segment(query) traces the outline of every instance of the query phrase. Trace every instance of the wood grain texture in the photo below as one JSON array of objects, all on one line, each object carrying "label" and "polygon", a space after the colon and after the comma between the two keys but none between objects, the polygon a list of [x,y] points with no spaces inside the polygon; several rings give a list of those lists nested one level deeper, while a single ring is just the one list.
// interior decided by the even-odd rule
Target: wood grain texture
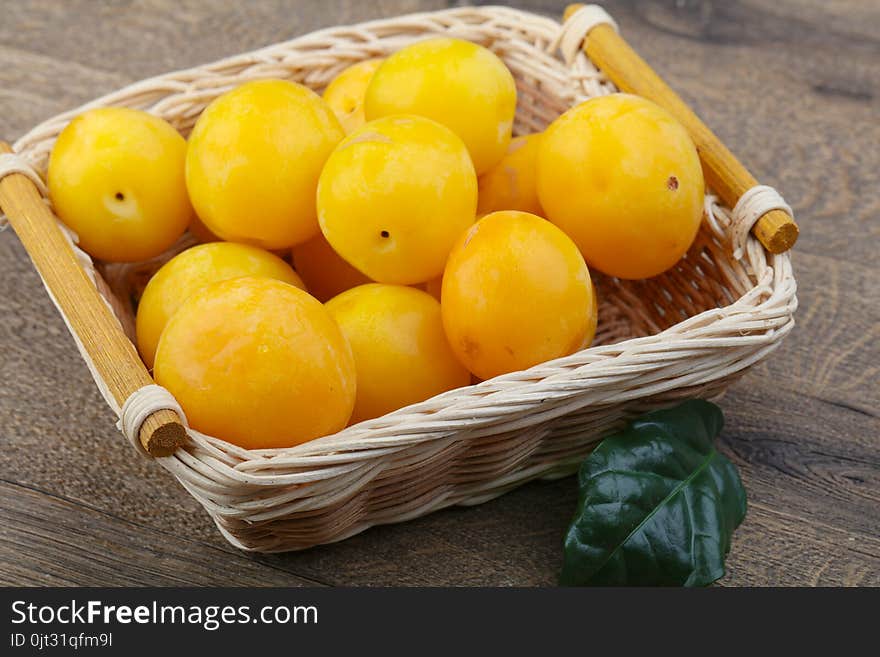
[{"label": "wood grain texture", "polygon": [[[322,583],[303,578],[279,568],[267,568],[230,547],[205,546],[170,531],[157,533],[156,528],[146,528],[106,511],[96,509],[20,485],[0,480],[0,585],[19,584],[54,586],[86,585],[103,586],[138,586],[149,580],[160,586],[227,586],[318,585]],[[16,558],[15,554],[29,554],[27,562]]]},{"label": "wood grain texture", "polygon": [[[628,39],[761,181],[777,187],[794,207],[801,231],[794,258],[801,305],[796,329],[776,354],[732,388],[722,401],[727,420],[721,447],[739,466],[749,495],[750,512],[735,537],[724,585],[880,585],[880,272],[876,261],[880,232],[880,44],[876,31],[880,7],[857,0],[800,0],[720,2],[659,0],[650,2],[605,1]],[[205,513],[164,471],[134,453],[118,432],[72,342],[15,235],[0,233],[0,457],[0,581],[5,584],[253,584],[522,585],[553,584],[559,567],[562,535],[577,498],[573,479],[532,484],[479,507],[452,509],[400,525],[377,528],[341,543],[285,555],[257,556],[236,552],[224,542]],[[442,7],[448,3],[396,0],[377,2],[190,1],[108,2],[31,0],[4,4],[0,32],[0,136],[11,140],[40,120],[139,78],[232,54],[330,25]],[[513,4],[559,16],[566,3],[538,0]]]}]

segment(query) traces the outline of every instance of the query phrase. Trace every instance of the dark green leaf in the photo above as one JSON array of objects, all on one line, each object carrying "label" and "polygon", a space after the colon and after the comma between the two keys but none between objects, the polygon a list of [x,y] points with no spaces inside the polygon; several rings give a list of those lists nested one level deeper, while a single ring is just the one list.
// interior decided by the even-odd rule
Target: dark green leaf
[{"label": "dark green leaf", "polygon": [[561,583],[568,585],[667,585],[706,586],[724,575],[724,560],[734,531],[746,514],[746,496],[735,466],[714,448],[714,439],[721,431],[724,416],[716,405],[702,400],[690,400],[673,408],[649,413],[635,420],[625,431],[607,437],[584,462],[579,473],[580,494],[577,511],[566,537]]}]

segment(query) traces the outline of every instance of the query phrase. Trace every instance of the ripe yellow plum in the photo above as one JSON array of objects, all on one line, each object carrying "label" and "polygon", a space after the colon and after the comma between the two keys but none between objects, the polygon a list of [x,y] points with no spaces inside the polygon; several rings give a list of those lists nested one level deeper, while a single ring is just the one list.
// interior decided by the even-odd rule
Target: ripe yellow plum
[{"label": "ripe yellow plum", "polygon": [[53,207],[58,217],[78,235],[80,247],[94,257],[105,261],[126,262],[146,260],[161,254],[183,234],[193,215],[184,180],[185,140],[172,126],[160,118],[138,110],[114,107],[90,110],[74,118],[61,132],[51,154],[48,167],[48,187]]},{"label": "ripe yellow plum", "polygon": [[317,204],[321,230],[333,249],[348,262],[372,280],[385,283],[411,284],[424,282],[441,274],[448,254],[460,234],[474,222],[477,202],[477,179],[465,146],[450,130],[431,120],[413,115],[395,115],[369,122],[346,138],[327,160],[318,185]]},{"label": "ripe yellow plum", "polygon": [[648,100],[628,94],[614,94],[591,99],[566,112],[545,131],[538,152],[538,196],[548,219],[557,225],[575,241],[590,266],[609,275],[627,279],[637,279],[655,276],[670,268],[686,253],[696,236],[701,222],[704,197],[704,181],[698,153],[686,130],[665,110]]},{"label": "ripe yellow plum", "polygon": [[450,38],[433,38],[407,46],[387,58],[375,73],[367,89],[365,100],[365,113],[368,121],[392,114],[415,114],[432,119],[446,126],[462,139],[469,151],[478,174],[487,171],[503,157],[510,140],[516,105],[516,88],[513,76],[501,60],[488,49],[467,41]]},{"label": "ripe yellow plum", "polygon": [[192,131],[186,156],[186,185],[195,210],[208,230],[225,240],[252,244],[267,249],[288,248],[308,240],[319,232],[315,209],[315,192],[319,175],[328,156],[345,134],[333,112],[319,96],[302,85],[282,80],[260,80],[246,83],[214,100],[203,112]]}]

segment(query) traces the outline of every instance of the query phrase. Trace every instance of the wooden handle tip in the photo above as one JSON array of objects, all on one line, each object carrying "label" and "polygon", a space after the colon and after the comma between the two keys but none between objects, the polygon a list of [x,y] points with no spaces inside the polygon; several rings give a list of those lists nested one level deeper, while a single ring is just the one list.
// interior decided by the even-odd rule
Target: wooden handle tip
[{"label": "wooden handle tip", "polygon": [[168,410],[159,410],[148,417],[140,428],[139,439],[143,447],[151,456],[158,457],[170,455],[186,441],[186,430],[175,412]]},{"label": "wooden handle tip", "polygon": [[799,227],[787,213],[777,210],[766,214],[755,226],[753,232],[768,252],[775,254],[781,254],[791,249],[797,241],[799,234]]}]

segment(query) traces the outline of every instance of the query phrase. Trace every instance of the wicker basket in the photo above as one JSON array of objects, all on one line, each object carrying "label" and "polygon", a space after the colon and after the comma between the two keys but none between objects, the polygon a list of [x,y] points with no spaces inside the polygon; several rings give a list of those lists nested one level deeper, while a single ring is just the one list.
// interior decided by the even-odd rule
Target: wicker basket
[{"label": "wicker basket", "polygon": [[[185,444],[170,455],[156,458],[208,511],[225,537],[239,548],[266,552],[292,550],[343,539],[374,525],[407,520],[450,505],[483,503],[531,479],[571,474],[596,442],[633,416],[686,397],[715,398],[750,366],[772,353],[792,327],[797,298],[789,254],[770,255],[734,214],[712,195],[706,195],[704,225],[691,251],[673,270],[651,280],[625,281],[598,276],[600,325],[594,346],[579,353],[442,395],[317,440],[288,449],[248,451],[189,429]],[[208,65],[140,82],[85,106],[121,105],[145,109],[166,119],[186,135],[207,103],[247,79],[285,77],[319,90],[346,66],[363,59],[384,56],[413,41],[435,35],[451,35],[486,45],[501,57],[516,77],[519,99],[515,133],[538,132],[563,111],[586,98],[616,90],[580,48],[588,28],[582,11],[565,23],[504,7],[454,9],[326,30]],[[91,329],[93,317],[77,317],[85,299],[66,298],[52,294],[110,406],[120,415],[125,397],[113,392],[127,382],[134,391],[150,380],[128,362],[98,365],[102,347]],[[157,262],[128,266],[97,264],[74,248],[81,265],[120,321],[112,331],[132,336],[133,312],[129,291]],[[57,134],[82,107],[41,124],[19,140],[13,148],[36,171],[42,173]],[[135,437],[150,409],[128,424],[127,432]],[[39,243],[29,241],[12,221],[36,263]],[[40,266],[45,281],[51,272]]]}]

